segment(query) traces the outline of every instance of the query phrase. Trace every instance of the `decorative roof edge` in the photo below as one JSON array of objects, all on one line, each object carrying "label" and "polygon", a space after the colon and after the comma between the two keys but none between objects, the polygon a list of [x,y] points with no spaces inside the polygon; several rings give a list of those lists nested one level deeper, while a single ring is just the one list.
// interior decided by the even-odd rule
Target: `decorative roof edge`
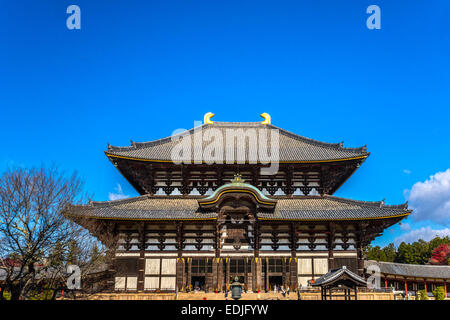
[{"label": "decorative roof edge", "polygon": [[367,145],[361,146],[363,147],[349,148],[343,147],[343,142],[337,143],[332,143],[324,142],[299,135],[284,129],[275,126],[271,124],[267,124],[263,125],[259,122],[215,122],[211,124],[203,124],[172,136],[145,142],[135,142],[131,140],[131,146],[113,146],[108,143],[105,152],[108,155],[113,154],[113,152],[130,151],[142,148],[155,146],[170,142],[173,137],[180,137],[193,134],[195,130],[217,127],[223,127],[237,125],[244,127],[255,127],[276,129],[280,131],[280,133],[297,140],[312,144],[314,145],[332,149],[357,153],[363,154],[367,156],[371,154],[367,150]]},{"label": "decorative roof edge", "polygon": [[353,272],[346,268],[346,266],[342,266],[341,268],[337,269],[333,269],[331,270],[326,274],[317,279],[315,283],[311,284],[314,286],[320,286],[328,284],[333,282],[345,273],[345,274],[353,279],[357,282],[363,285],[367,285],[367,284],[366,280]]},{"label": "decorative roof edge", "polygon": [[412,212],[412,210],[408,208],[408,201],[402,204],[394,205],[386,205],[384,199],[380,201],[372,201],[356,200],[329,195],[325,195],[322,197],[345,203],[356,204],[357,204],[369,207],[376,207],[394,209],[405,210],[411,212]]}]

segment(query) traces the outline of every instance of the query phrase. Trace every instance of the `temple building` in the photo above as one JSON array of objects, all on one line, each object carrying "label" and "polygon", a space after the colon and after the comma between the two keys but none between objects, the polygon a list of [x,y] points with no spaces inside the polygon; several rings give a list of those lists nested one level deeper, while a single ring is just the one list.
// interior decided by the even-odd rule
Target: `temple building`
[{"label": "temple building", "polygon": [[423,265],[407,264],[366,260],[365,263],[366,269],[374,265],[378,267],[380,275],[381,287],[392,288],[397,291],[401,291],[406,294],[410,293],[415,295],[420,290],[424,290],[430,297],[436,288],[442,286],[446,297],[449,295],[448,289],[448,285],[450,282],[450,266],[442,265]]},{"label": "temple building", "polygon": [[[115,167],[139,193],[138,197],[69,207],[64,214],[86,228],[101,241],[116,252],[109,269],[113,275],[110,280],[110,290],[149,292],[171,292],[197,288],[211,291],[224,290],[237,275],[248,291],[269,290],[275,285],[284,285],[292,288],[305,287],[332,270],[343,266],[360,276],[364,276],[363,248],[386,229],[409,215],[407,204],[387,205],[383,201],[375,202],[353,200],[332,196],[336,191],[361,165],[369,155],[365,147],[345,148],[342,143],[333,144],[317,141],[286,131],[271,124],[269,115],[263,113],[263,122],[213,122],[209,113],[201,125],[167,138],[143,143],[132,142],[130,147],[108,147],[105,154]],[[276,167],[276,171],[270,172],[269,166]]]}]

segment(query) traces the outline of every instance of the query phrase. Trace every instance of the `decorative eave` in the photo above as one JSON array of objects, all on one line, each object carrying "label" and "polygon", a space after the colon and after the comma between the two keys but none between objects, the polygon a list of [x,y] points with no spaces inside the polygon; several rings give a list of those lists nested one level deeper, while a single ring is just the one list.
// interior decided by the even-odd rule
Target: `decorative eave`
[{"label": "decorative eave", "polygon": [[253,199],[259,208],[269,209],[274,209],[278,200],[266,196],[257,188],[249,184],[245,183],[238,174],[233,181],[220,187],[211,195],[205,198],[197,200],[201,208],[208,209],[214,208],[218,206],[223,198],[230,194],[239,193],[249,194]]},{"label": "decorative eave", "polygon": [[359,201],[329,196],[315,196],[291,198],[274,198],[265,196],[256,191],[254,187],[245,184],[239,185],[239,182],[235,182],[218,189],[214,195],[207,197],[196,196],[187,198],[182,196],[151,196],[147,195],[126,199],[101,202],[92,202],[86,205],[69,206],[63,213],[73,219],[137,220],[148,221],[153,220],[157,221],[192,220],[206,220],[217,219],[216,206],[220,207],[220,201],[230,195],[250,197],[256,204],[256,215],[259,220],[284,222],[289,221],[319,222],[330,221],[382,221],[385,228],[406,217],[411,213],[406,204],[400,205],[385,205],[383,201],[375,202]]}]

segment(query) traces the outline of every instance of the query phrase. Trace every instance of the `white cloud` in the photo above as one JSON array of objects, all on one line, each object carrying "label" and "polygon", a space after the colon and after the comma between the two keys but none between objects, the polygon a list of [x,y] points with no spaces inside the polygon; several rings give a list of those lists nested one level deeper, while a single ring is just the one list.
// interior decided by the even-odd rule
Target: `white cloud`
[{"label": "white cloud", "polygon": [[129,196],[124,194],[122,188],[120,184],[117,184],[116,188],[115,189],[116,192],[114,193],[111,192],[108,194],[109,200],[116,200],[128,198]]},{"label": "white cloud", "polygon": [[401,223],[400,228],[400,229],[404,231],[408,231],[411,230],[411,227],[409,223]]},{"label": "white cloud", "polygon": [[394,239],[394,243],[397,247],[401,242],[411,243],[418,240],[418,239],[422,239],[426,241],[429,241],[437,236],[441,237],[450,236],[450,229],[448,228],[437,230],[435,230],[428,226],[429,227],[423,227],[419,229],[412,230]]},{"label": "white cloud", "polygon": [[411,171],[407,169],[405,169],[402,171],[406,174],[411,174]]},{"label": "white cloud", "polygon": [[421,220],[429,220],[444,225],[448,225],[450,222],[450,169],[448,169],[444,172],[439,172],[433,175],[427,180],[423,182],[416,182],[410,190],[405,190],[405,195],[408,199],[410,208],[414,209],[414,211],[410,218],[418,221]]}]

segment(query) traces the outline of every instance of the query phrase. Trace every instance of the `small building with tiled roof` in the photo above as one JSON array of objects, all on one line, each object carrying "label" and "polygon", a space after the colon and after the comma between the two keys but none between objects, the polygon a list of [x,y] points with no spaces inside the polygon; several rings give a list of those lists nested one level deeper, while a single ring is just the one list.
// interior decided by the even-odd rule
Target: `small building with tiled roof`
[{"label": "small building with tiled roof", "polygon": [[411,213],[406,204],[388,205],[383,201],[371,202],[340,198],[332,195],[362,164],[369,155],[365,147],[347,148],[341,143],[329,143],[313,140],[270,125],[270,115],[263,114],[264,122],[213,122],[207,113],[204,124],[163,139],[141,143],[133,142],[127,147],[109,147],[104,153],[117,169],[141,195],[133,198],[102,202],[91,202],[85,205],[68,207],[65,211],[66,215],[87,229],[116,253],[108,270],[114,275],[110,282],[110,290],[142,292],[185,291],[196,287],[207,290],[225,290],[237,275],[248,290],[270,290],[274,285],[305,286],[313,280],[343,266],[362,277],[364,273],[363,248],[387,228],[400,221]]},{"label": "small building with tiled roof", "polygon": [[430,295],[436,288],[440,286],[444,287],[445,294],[448,296],[448,286],[450,282],[450,266],[442,265],[429,265],[407,264],[369,260],[365,262],[365,268],[368,275],[373,273],[374,271],[379,272],[380,280],[380,287],[393,288],[398,291],[402,291],[406,294],[411,293],[415,294],[418,290],[424,290]]}]

